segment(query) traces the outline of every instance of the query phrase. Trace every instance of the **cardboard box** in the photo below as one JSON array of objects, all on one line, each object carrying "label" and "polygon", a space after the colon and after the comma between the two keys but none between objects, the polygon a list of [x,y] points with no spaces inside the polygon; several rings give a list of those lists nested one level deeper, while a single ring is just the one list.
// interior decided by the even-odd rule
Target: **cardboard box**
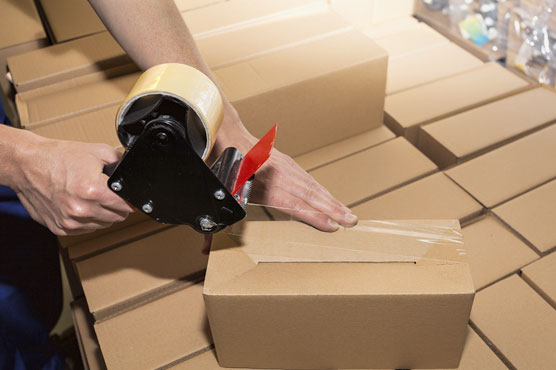
[{"label": "cardboard box", "polygon": [[149,370],[158,368],[182,361],[206,350],[212,343],[202,297],[202,285],[193,285],[103,321],[95,323],[94,327],[96,332],[102,353],[108,368],[117,370],[122,369]]},{"label": "cardboard box", "polygon": [[556,162],[546,159],[556,157],[556,147],[554,143],[556,139],[556,126],[553,125],[537,132],[448,170],[446,174],[484,205],[491,208],[509,199],[519,195],[535,187],[548,181],[556,176]]},{"label": "cardboard box", "polygon": [[15,88],[18,93],[55,83],[87,74],[125,65],[133,64],[129,58],[108,32],[102,32],[97,34],[15,56],[8,59],[8,67],[11,73]]},{"label": "cardboard box", "polygon": [[436,173],[363,203],[351,209],[361,219],[377,219],[392,220],[415,219],[457,219],[463,224],[481,213],[483,207],[445,175],[441,173]]},{"label": "cardboard box", "polygon": [[477,294],[471,317],[472,322],[486,339],[505,356],[514,367],[520,369],[550,369],[556,362],[556,311],[517,275],[512,275]]},{"label": "cardboard box", "polygon": [[253,58],[272,50],[277,50],[288,46],[332,34],[349,30],[353,27],[337,15],[331,12],[320,12],[314,14],[270,21],[224,32],[208,37],[198,39],[196,43],[203,58],[210,68],[221,68],[235,63]]},{"label": "cardboard box", "polygon": [[386,126],[382,125],[377,128],[355,136],[340,141],[299,156],[294,159],[304,170],[309,171],[317,168],[334,161],[351,155],[379,144],[394,138],[395,136]]},{"label": "cardboard box", "polygon": [[115,128],[115,117],[120,105],[116,104],[98,110],[71,116],[68,118],[52,122],[42,125],[37,125],[30,127],[31,131],[41,136],[53,139],[79,141],[93,143],[104,143],[116,148],[121,147]]},{"label": "cardboard box", "polygon": [[[458,221],[406,221],[394,225],[390,222],[361,221],[356,229],[344,229],[335,233],[322,233],[302,223],[287,221],[243,223],[241,247],[211,250],[203,294],[220,366],[227,367],[310,369],[321,368],[424,368],[457,367],[463,347],[474,291],[461,240]],[[434,240],[444,240],[442,244],[424,242],[413,233]]]},{"label": "cardboard box", "polygon": [[430,48],[434,46],[449,43],[448,39],[443,36],[425,24],[420,23],[414,28],[413,28],[374,39],[377,44],[386,50],[390,58],[395,58],[412,53],[416,51]]},{"label": "cardboard box", "polygon": [[[539,258],[535,252],[493,216],[489,215],[463,228],[463,233],[472,275],[476,289],[481,289],[499,279],[517,271],[525,265]],[[504,255],[504,259],[499,257]]]},{"label": "cardboard box", "polygon": [[439,166],[444,167],[462,162],[468,159],[490,150],[545,126],[556,120],[556,93],[548,87],[537,87],[532,89],[429,124],[421,127],[418,140],[418,147]]},{"label": "cardboard box", "polygon": [[107,369],[99,347],[98,341],[94,332],[93,325],[93,319],[89,312],[85,299],[81,299],[71,303],[71,309],[74,326],[83,365],[85,370],[105,370]]},{"label": "cardboard box", "polygon": [[182,12],[182,17],[188,27],[195,38],[198,39],[235,29],[268,21],[273,20],[326,11],[328,7],[326,0],[283,0],[279,1],[269,0],[232,0],[218,3],[208,7]]},{"label": "cardboard box", "polygon": [[101,32],[107,30],[87,0],[39,0],[43,12],[47,22],[50,35],[52,39],[55,43],[60,43],[66,41]]},{"label": "cardboard box", "polygon": [[426,49],[418,50],[412,53],[392,58],[389,61],[386,94],[389,95],[453,75],[470,70],[483,64],[483,62],[464,50],[452,43],[442,43]]},{"label": "cardboard box", "polygon": [[18,1],[0,0],[0,23],[2,26],[0,30],[0,93],[6,112],[14,125],[19,125],[15,111],[15,107],[13,103],[14,93],[12,86],[5,76],[7,71],[7,58],[19,54],[46,46],[48,41],[36,8],[33,0],[24,0]]},{"label": "cardboard box", "polygon": [[420,27],[419,22],[415,18],[411,16],[401,17],[391,21],[378,24],[368,25],[364,27],[360,27],[360,29],[364,34],[373,39],[384,37],[392,34],[408,30],[418,30]]},{"label": "cardboard box", "polygon": [[522,271],[522,277],[544,298],[556,309],[556,253],[553,253],[523,268]]},{"label": "cardboard box", "polygon": [[532,190],[493,209],[494,214],[495,214],[530,243],[538,250],[545,253],[556,247],[556,230],[552,221],[556,219],[556,179],[549,182]]},{"label": "cardboard box", "polygon": [[89,82],[91,75],[87,75],[70,80],[75,85],[65,89],[61,88],[56,84],[18,94],[16,98],[17,105],[22,125],[28,128],[37,125],[43,125],[58,120],[93,111],[109,106],[119,104],[124,100],[133,86],[140,74],[137,72],[113,78],[96,80],[98,76],[94,76],[93,81]]},{"label": "cardboard box", "polygon": [[182,12],[193,10],[195,9],[213,5],[224,1],[230,1],[228,0],[174,0],[174,2],[179,11]]},{"label": "cardboard box", "polygon": [[287,154],[296,156],[380,126],[382,122],[387,57],[384,51],[364,35],[356,31],[348,31],[285,49],[279,50],[251,60],[213,71],[225,94],[235,107],[248,130],[257,137],[262,137],[274,123],[278,123],[279,131],[276,141],[276,147]]},{"label": "cardboard box", "polygon": [[[201,253],[203,246],[204,236],[187,226],[179,226],[169,228],[130,243],[83,260],[75,263],[91,313],[99,320],[123,308],[136,305],[153,295],[156,290],[165,289],[175,289],[177,285],[189,284],[202,278],[208,259],[208,255]],[[214,245],[231,243],[225,235],[219,235],[215,237]]]},{"label": "cardboard box", "polygon": [[418,127],[423,124],[444,118],[509,95],[527,87],[529,83],[495,63],[486,63],[469,71],[462,73],[394,94],[387,96],[385,103],[385,124],[398,135],[404,136],[413,143],[417,142]]},{"label": "cardboard box", "polygon": [[400,18],[410,16],[413,12],[413,6],[414,0],[398,0],[394,2],[389,0],[331,0],[330,5],[331,9],[339,14],[358,27],[363,27],[372,24],[387,22]]},{"label": "cardboard box", "polygon": [[309,172],[315,179],[326,188],[341,202],[350,207],[369,199],[380,195],[430,174],[436,171],[436,166],[415,148],[403,138],[397,138],[318,168]]}]

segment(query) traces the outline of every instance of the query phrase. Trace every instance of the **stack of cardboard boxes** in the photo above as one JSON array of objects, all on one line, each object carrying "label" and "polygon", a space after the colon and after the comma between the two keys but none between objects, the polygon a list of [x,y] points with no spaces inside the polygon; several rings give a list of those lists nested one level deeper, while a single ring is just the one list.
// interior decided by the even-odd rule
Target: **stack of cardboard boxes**
[{"label": "stack of cardboard boxes", "polygon": [[[279,126],[276,146],[294,159],[362,219],[457,219],[462,225],[471,273],[478,292],[459,369],[549,368],[556,360],[554,354],[556,327],[554,278],[556,237],[552,226],[556,170],[553,160],[556,113],[556,92],[537,86],[494,63],[485,63],[412,16],[412,0],[395,7],[386,1],[265,0],[183,1],[176,2],[213,74],[251,132],[259,137],[276,122]],[[126,222],[89,235],[60,239],[75,302],[72,308],[85,366],[91,369],[219,369],[201,295],[208,257],[199,253],[202,237],[187,227],[160,225],[137,211]],[[103,142],[119,148],[114,123],[115,112],[140,73],[109,34],[94,21],[67,30],[55,23],[57,1],[40,1],[56,41],[71,40],[7,59],[22,123],[30,130],[46,137],[87,142]],[[248,216],[255,219],[281,219],[277,211],[253,209]],[[214,239],[215,251],[235,243],[224,232]],[[97,17],[87,7],[75,4],[75,8]]]}]

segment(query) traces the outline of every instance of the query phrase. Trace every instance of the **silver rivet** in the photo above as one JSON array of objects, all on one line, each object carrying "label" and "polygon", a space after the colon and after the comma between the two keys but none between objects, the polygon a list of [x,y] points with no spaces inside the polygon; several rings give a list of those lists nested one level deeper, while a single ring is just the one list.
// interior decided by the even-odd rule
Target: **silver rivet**
[{"label": "silver rivet", "polygon": [[117,192],[121,191],[122,187],[122,184],[118,181],[114,181],[116,182],[111,183],[111,189],[116,192]]},{"label": "silver rivet", "polygon": [[211,216],[206,215],[201,217],[200,216],[199,223],[202,231],[210,231],[214,229],[214,228],[219,225],[216,224]]},{"label": "silver rivet", "polygon": [[221,189],[217,190],[214,194],[214,197],[218,200],[223,200],[225,197],[225,192]]},{"label": "silver rivet", "polygon": [[236,201],[240,201],[241,198],[239,194],[235,194],[234,197],[236,200]]},{"label": "silver rivet", "polygon": [[152,213],[153,209],[153,206],[149,203],[147,203],[142,206],[143,213],[144,212],[148,214]]}]

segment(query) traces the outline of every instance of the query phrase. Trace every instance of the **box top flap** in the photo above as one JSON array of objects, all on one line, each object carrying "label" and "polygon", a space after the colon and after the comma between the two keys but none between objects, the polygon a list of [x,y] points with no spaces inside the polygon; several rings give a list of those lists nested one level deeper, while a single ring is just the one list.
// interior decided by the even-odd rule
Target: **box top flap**
[{"label": "box top flap", "polygon": [[[323,233],[301,222],[291,221],[254,221],[244,222],[231,228],[229,234],[237,243],[237,247],[212,250],[210,258],[205,287],[205,294],[276,294],[280,295],[317,294],[385,294],[391,292],[402,294],[450,292],[455,289],[459,291],[473,291],[458,221],[452,220],[424,221],[362,221],[354,228],[343,228],[333,233]],[[369,284],[369,281],[381,281],[381,284]]]},{"label": "box top flap", "polygon": [[2,26],[0,29],[0,49],[32,41],[47,38],[43,28],[36,8],[33,0],[28,0],[8,1],[2,0],[0,3],[0,23]]}]

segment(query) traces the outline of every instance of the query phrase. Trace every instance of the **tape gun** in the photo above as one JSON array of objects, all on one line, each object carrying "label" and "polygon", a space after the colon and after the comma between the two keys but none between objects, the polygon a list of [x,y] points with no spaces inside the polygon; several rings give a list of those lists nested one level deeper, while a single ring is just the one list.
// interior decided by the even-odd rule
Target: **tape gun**
[{"label": "tape gun", "polygon": [[202,233],[215,233],[244,218],[255,171],[268,159],[273,146],[276,130],[276,125],[244,156],[234,147],[228,147],[210,167],[205,163],[211,151],[223,117],[223,103],[218,89],[208,77],[196,69],[183,64],[171,63],[154,66],[142,74],[120,107],[116,117],[116,127],[118,138],[126,150],[121,160],[105,167],[104,172],[109,176],[108,185],[119,196],[158,222],[172,224],[186,224]]}]

